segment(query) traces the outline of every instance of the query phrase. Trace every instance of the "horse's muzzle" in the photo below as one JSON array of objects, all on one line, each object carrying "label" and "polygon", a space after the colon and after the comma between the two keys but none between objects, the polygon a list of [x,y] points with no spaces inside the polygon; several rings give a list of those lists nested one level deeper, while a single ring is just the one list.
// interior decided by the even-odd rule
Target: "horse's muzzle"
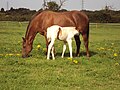
[{"label": "horse's muzzle", "polygon": [[29,56],[22,55],[22,58],[27,58]]},{"label": "horse's muzzle", "polygon": [[22,55],[22,58],[27,58],[33,55]]}]

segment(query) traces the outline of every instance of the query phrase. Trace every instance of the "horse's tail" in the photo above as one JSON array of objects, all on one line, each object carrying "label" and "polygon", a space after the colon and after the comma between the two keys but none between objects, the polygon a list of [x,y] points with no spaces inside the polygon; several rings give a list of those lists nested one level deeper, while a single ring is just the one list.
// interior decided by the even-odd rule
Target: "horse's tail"
[{"label": "horse's tail", "polygon": [[87,30],[87,38],[89,41],[89,23],[88,21]]}]

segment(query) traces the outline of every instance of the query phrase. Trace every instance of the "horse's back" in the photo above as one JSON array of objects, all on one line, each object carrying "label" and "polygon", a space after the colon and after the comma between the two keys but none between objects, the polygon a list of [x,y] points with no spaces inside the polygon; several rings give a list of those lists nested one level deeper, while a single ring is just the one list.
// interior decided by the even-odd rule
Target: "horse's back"
[{"label": "horse's back", "polygon": [[69,26],[77,27],[80,32],[81,28],[85,28],[86,26],[84,25],[88,25],[85,23],[88,23],[88,19],[87,15],[82,12],[74,10],[74,11],[61,12],[45,11],[44,11],[40,13],[35,16],[34,17],[31,24],[35,27],[37,28],[38,32],[42,33],[40,32],[45,33],[42,31],[46,31],[48,27],[52,26],[53,25],[58,25],[62,27],[71,27]]}]

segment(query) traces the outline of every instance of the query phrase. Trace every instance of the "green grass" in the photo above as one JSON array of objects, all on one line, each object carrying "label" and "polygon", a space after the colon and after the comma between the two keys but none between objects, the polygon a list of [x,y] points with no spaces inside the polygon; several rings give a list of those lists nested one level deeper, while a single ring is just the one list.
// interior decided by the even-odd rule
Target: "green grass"
[{"label": "green grass", "polygon": [[[26,29],[28,22],[24,22],[20,23],[16,22],[0,22],[0,90],[119,90],[120,86],[120,24],[91,24],[90,27],[90,42],[89,47],[91,56],[89,60],[85,55],[85,50],[82,39],[81,37],[82,44],[81,47],[80,57],[74,57],[72,61],[69,57],[69,52],[68,47],[65,54],[65,58],[61,59],[62,46],[62,42],[61,42],[57,40],[55,43],[56,53],[55,60],[48,60],[46,59],[45,50],[45,41],[44,37],[38,34],[35,39],[34,43],[34,47],[31,53],[33,57],[25,58],[26,59],[21,58],[22,39],[21,37],[25,35]],[[75,42],[73,39],[73,53],[76,51]],[[39,49],[38,50],[37,45],[41,45]],[[79,62],[74,64],[74,60]]]}]

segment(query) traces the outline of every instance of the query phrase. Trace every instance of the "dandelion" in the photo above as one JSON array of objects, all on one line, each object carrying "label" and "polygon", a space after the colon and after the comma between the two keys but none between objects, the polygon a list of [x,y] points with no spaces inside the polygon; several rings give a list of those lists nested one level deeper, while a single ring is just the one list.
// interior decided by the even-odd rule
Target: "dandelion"
[{"label": "dandelion", "polygon": [[113,49],[108,49],[108,51],[111,51]]},{"label": "dandelion", "polygon": [[13,56],[13,54],[8,54],[9,56]]},{"label": "dandelion", "polygon": [[4,55],[6,56],[10,55],[8,54]]},{"label": "dandelion", "polygon": [[98,48],[96,48],[100,51],[102,49]]},{"label": "dandelion", "polygon": [[104,50],[106,48],[100,47],[101,50]]},{"label": "dandelion", "polygon": [[71,61],[72,61],[72,58],[68,57],[70,58],[66,58]]},{"label": "dandelion", "polygon": [[20,42],[22,41],[18,41],[18,44],[22,43]]},{"label": "dandelion", "polygon": [[37,45],[38,50],[41,46],[39,45]]},{"label": "dandelion", "polygon": [[20,56],[20,54],[15,54],[18,56]]},{"label": "dandelion", "polygon": [[117,53],[114,53],[115,58],[117,55],[118,57]]},{"label": "dandelion", "polygon": [[76,65],[78,62],[77,60],[73,60],[73,61]]},{"label": "dandelion", "polygon": [[114,45],[114,43],[110,43],[113,45]]},{"label": "dandelion", "polygon": [[115,63],[115,66],[118,66],[119,64],[120,63]]},{"label": "dandelion", "polygon": [[2,54],[0,54],[0,56],[5,56]]}]

